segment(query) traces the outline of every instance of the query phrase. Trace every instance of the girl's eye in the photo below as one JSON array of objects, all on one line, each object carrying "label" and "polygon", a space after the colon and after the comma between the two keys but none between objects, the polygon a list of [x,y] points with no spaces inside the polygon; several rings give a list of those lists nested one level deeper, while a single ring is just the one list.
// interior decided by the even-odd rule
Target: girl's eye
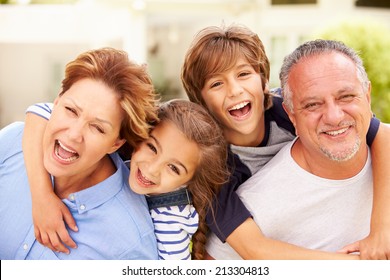
[{"label": "girl's eye", "polygon": [[178,175],[180,175],[180,171],[175,165],[171,164],[169,164],[169,168]]},{"label": "girl's eye", "polygon": [[214,82],[216,83],[212,83],[210,87],[211,88],[217,87],[221,85],[223,83],[219,82]]},{"label": "girl's eye", "polygon": [[154,151],[152,152],[157,153],[157,150],[153,144],[149,143],[147,143],[147,145],[151,151]]}]

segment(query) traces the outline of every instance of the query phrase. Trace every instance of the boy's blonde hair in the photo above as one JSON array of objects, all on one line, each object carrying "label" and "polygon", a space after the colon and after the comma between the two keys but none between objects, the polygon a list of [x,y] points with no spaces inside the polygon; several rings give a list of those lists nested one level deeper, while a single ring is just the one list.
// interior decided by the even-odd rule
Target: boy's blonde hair
[{"label": "boy's blonde hair", "polygon": [[[248,27],[233,24],[227,27],[223,26],[219,27],[215,26],[210,26],[203,29],[196,35],[190,47],[185,56],[181,74],[181,78],[183,86],[190,100],[207,107],[201,95],[201,91],[207,79],[214,74],[223,72],[232,68],[239,57],[243,55],[254,69],[261,77],[263,91],[269,82],[270,68],[270,64],[265,52],[263,44],[256,33],[252,32]],[[264,105],[265,109],[271,108],[272,102],[271,95],[265,91]]]}]

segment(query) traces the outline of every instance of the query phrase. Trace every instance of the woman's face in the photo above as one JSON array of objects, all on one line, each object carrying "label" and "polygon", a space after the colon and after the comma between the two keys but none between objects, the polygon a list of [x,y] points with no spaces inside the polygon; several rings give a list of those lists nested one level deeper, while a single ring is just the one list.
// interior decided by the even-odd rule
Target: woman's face
[{"label": "woman's face", "polygon": [[126,141],[118,138],[124,113],[120,106],[118,99],[113,91],[100,81],[89,79],[83,79],[73,84],[69,90],[55,100],[53,111],[45,131],[43,140],[44,158],[44,165],[48,172],[56,177],[85,176],[89,176],[97,167],[101,159],[107,154],[114,152]]},{"label": "woman's face", "polygon": [[131,161],[129,183],[132,190],[139,194],[158,194],[170,192],[189,182],[192,178],[198,166],[200,158],[200,151],[197,143],[188,139],[171,121],[161,121],[153,130],[150,135],[149,139],[145,140],[137,147],[132,156]]}]

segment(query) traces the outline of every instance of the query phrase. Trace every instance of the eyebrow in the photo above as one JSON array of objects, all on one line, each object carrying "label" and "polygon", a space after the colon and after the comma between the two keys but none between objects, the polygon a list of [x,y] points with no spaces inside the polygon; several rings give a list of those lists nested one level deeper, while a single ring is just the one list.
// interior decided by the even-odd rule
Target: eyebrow
[{"label": "eyebrow", "polygon": [[[83,109],[70,97],[64,97],[64,98],[69,100],[69,101],[73,103],[73,104],[79,111],[83,112]],[[104,123],[112,127],[113,129],[113,125],[109,121],[102,119],[98,117],[95,117],[95,120],[99,122]]]},{"label": "eyebrow", "polygon": [[[160,143],[157,139],[158,138],[154,137],[151,133],[150,135],[150,139],[151,137],[155,142],[158,147],[158,149],[163,151],[162,147]],[[186,167],[179,161],[175,159],[174,158],[173,162],[181,166],[182,166],[182,167],[188,175],[188,171]]]}]

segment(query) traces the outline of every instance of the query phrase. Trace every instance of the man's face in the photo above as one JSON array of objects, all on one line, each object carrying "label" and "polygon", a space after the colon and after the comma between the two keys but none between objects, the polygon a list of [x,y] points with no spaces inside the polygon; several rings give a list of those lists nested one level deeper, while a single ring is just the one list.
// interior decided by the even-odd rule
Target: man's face
[{"label": "man's face", "polygon": [[294,124],[303,146],[308,153],[313,159],[325,156],[335,161],[345,161],[355,156],[365,145],[365,139],[371,118],[370,99],[370,88],[365,92],[358,78],[356,66],[348,57],[335,52],[312,56],[302,60],[291,69],[289,83],[292,93],[293,112],[288,112],[290,117]]}]

